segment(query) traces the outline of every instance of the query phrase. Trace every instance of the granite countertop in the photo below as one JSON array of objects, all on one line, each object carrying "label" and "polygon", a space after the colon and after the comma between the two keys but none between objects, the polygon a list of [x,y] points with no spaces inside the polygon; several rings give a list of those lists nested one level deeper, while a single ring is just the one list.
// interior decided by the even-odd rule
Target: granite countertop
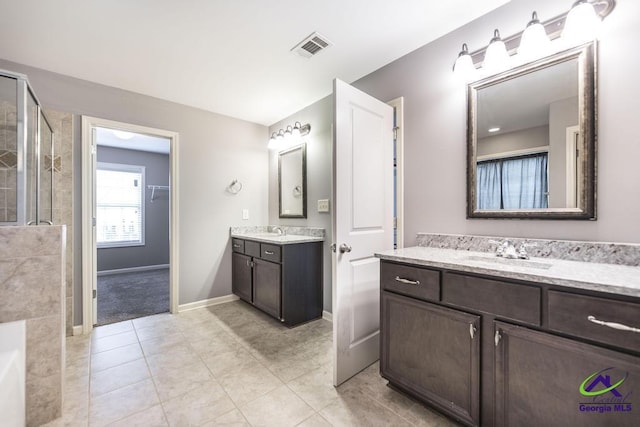
[{"label": "granite countertop", "polygon": [[276,233],[267,232],[261,233],[248,233],[232,232],[230,237],[236,238],[247,239],[262,242],[282,245],[283,244],[291,244],[313,242],[320,242],[324,241],[324,237],[305,235],[298,235],[288,234],[280,235]]},{"label": "granite countertop", "polygon": [[424,266],[490,275],[505,278],[536,282],[573,288],[640,297],[640,267],[632,266],[573,261],[549,258],[531,258],[527,260],[501,258],[492,253],[418,246],[376,253],[377,257],[385,260],[416,264]]}]

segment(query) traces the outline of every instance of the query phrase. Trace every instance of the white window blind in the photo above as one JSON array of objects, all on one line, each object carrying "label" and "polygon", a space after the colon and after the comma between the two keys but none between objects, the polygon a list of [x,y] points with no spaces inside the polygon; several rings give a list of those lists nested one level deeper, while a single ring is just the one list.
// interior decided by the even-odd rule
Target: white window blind
[{"label": "white window blind", "polygon": [[96,173],[96,200],[97,210],[96,225],[97,243],[98,247],[108,247],[144,245],[144,186],[145,168],[141,166],[106,163],[98,163]]}]

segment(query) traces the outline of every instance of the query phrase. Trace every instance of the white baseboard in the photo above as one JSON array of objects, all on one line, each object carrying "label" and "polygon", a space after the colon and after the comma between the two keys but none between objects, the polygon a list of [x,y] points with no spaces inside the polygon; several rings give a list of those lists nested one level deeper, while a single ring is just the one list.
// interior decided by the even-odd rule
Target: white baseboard
[{"label": "white baseboard", "polygon": [[325,310],[323,310],[322,314],[322,318],[328,321],[332,322],[332,313],[329,312]]},{"label": "white baseboard", "polygon": [[178,312],[183,312],[197,309],[212,306],[234,301],[239,300],[238,296],[232,294],[224,296],[189,303],[178,305]]},{"label": "white baseboard", "polygon": [[83,326],[81,325],[76,325],[72,327],[72,334],[73,336],[82,335],[83,331]]},{"label": "white baseboard", "polygon": [[96,276],[102,276],[109,275],[130,273],[139,272],[149,271],[170,268],[170,264],[162,264],[160,265],[155,265],[126,268],[110,270],[98,271]]}]

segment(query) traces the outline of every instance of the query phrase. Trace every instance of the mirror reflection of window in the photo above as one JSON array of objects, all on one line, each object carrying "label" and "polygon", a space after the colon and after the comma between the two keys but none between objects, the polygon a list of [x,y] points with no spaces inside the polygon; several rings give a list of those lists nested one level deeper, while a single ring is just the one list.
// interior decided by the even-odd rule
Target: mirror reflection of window
[{"label": "mirror reflection of window", "polygon": [[477,209],[487,210],[510,209],[543,209],[548,207],[548,153],[541,153],[528,156],[483,161],[477,163]]}]

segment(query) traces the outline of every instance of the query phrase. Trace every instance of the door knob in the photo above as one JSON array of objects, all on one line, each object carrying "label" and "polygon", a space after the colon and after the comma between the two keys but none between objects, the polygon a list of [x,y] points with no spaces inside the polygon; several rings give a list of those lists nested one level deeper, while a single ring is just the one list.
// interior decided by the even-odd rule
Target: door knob
[{"label": "door knob", "polygon": [[344,243],[339,246],[340,253],[346,253],[351,252],[352,249],[351,246],[350,246],[345,243]]}]

